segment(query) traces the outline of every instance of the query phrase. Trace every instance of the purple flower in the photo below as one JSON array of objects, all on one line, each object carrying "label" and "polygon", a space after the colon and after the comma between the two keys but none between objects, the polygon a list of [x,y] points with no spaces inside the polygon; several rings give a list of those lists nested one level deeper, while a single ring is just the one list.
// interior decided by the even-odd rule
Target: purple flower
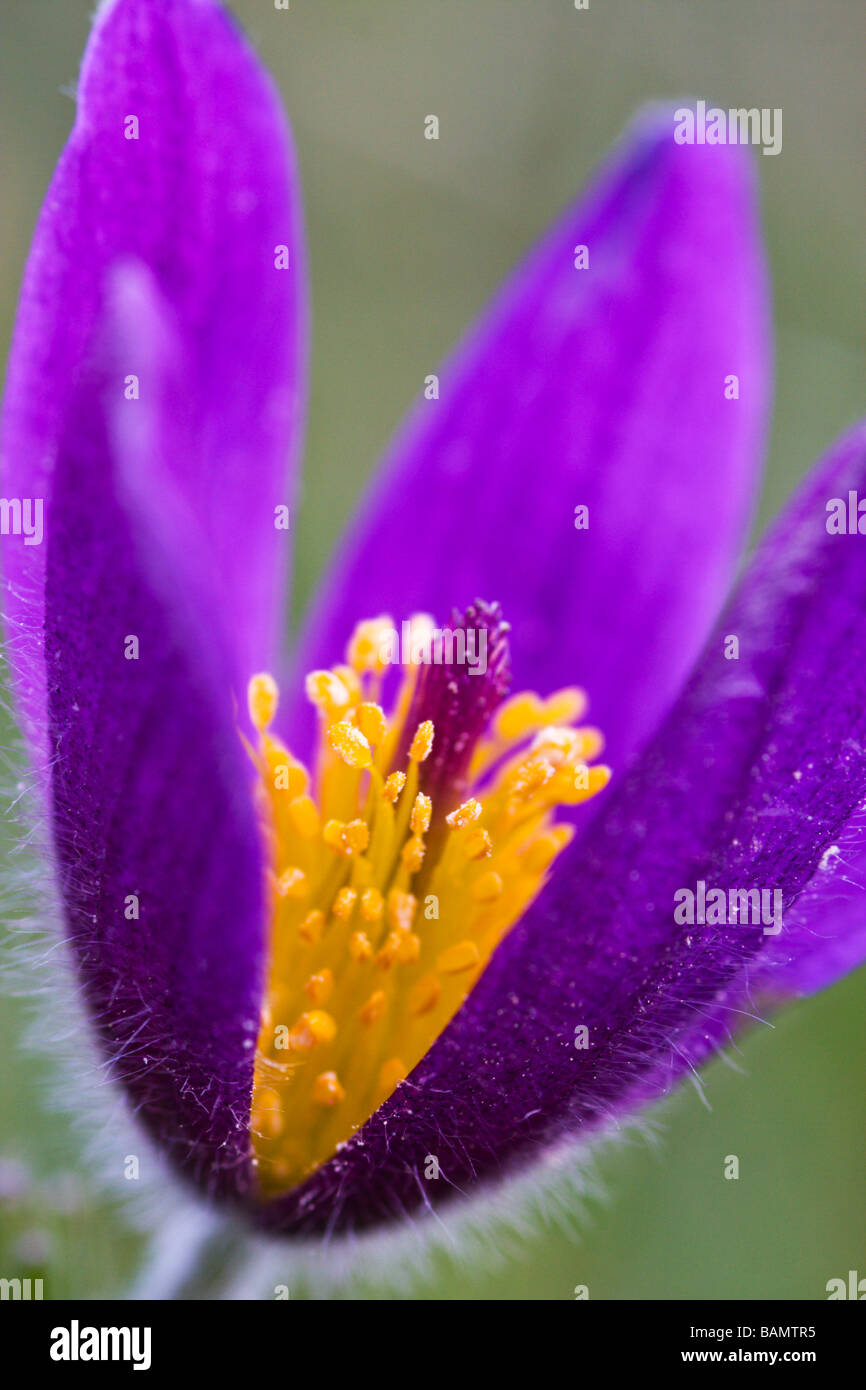
[{"label": "purple flower", "polygon": [[182,1173],[276,1231],[311,1233],[364,1227],[497,1178],[648,1103],[725,1042],[747,1012],[829,983],[863,958],[858,813],[866,795],[866,559],[857,503],[866,490],[866,431],[861,425],[833,446],[764,540],[714,628],[749,522],[766,419],[767,296],[748,164],[738,148],[677,145],[669,112],[647,115],[509,281],[456,355],[430,380],[340,552],[287,671],[280,645],[293,495],[286,467],[298,458],[305,384],[305,260],[294,160],[281,108],[254,55],[215,0],[115,0],[101,9],[83,65],[77,122],[45,202],[23,288],[3,411],[4,494],[44,511],[44,534],[5,538],[6,633],[18,702],[49,818],[69,941],[96,1032],[137,1113]]}]

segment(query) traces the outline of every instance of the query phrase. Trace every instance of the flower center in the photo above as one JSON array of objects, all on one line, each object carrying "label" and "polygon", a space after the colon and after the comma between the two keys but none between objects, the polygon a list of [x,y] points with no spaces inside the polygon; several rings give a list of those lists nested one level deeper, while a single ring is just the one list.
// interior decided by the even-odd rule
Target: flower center
[{"label": "flower center", "polygon": [[380,703],[389,667],[399,655],[401,642],[388,617],[360,624],[347,647],[347,664],[308,675],[305,688],[319,715],[319,742],[313,776],[269,730],[277,709],[278,687],[268,674],[251,680],[248,706],[260,740],[252,753],[259,775],[257,793],[269,857],[270,963],[257,1049],[251,1123],[260,1190],[269,1198],[289,1189],[334,1154],[407,1077],[463,1003],[497,945],[540,891],[551,865],[573,836],[570,825],[553,823],[557,805],[582,803],[607,785],[609,769],[589,763],[602,749],[598,730],[575,726],[587,705],[582,691],[569,687],[545,699],[525,693],[503,701],[508,681],[508,629],[497,606],[477,604],[440,631],[424,616],[403,625],[403,679],[389,718]]}]

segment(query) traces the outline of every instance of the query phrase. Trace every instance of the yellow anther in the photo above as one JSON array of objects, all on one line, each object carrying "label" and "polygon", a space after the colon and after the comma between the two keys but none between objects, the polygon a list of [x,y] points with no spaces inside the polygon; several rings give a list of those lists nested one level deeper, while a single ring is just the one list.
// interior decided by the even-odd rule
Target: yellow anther
[{"label": "yellow anther", "polygon": [[372,766],[372,755],[369,742],[360,729],[345,721],[332,723],[328,729],[328,740],[332,749],[347,766],[360,770],[366,769]]},{"label": "yellow anther", "polygon": [[408,931],[412,925],[417,904],[417,900],[412,894],[393,888],[388,894],[387,905],[387,918],[389,925],[397,929]]},{"label": "yellow anther", "polygon": [[401,852],[401,860],[410,875],[419,871],[424,860],[425,848],[424,841],[418,836],[414,836],[406,841]]},{"label": "yellow anther", "polygon": [[401,933],[392,930],[388,935],[376,956],[376,964],[383,969],[389,969],[397,959],[401,941]]},{"label": "yellow anther", "polygon": [[312,1098],[317,1105],[329,1107],[337,1104],[345,1099],[346,1092],[339,1080],[336,1071],[327,1071],[319,1074],[315,1079],[312,1089]]},{"label": "yellow anther", "polygon": [[384,901],[382,893],[378,889],[370,888],[362,894],[360,908],[362,917],[368,922],[373,923],[381,919],[384,909]]},{"label": "yellow anther", "polygon": [[318,810],[315,803],[309,795],[303,795],[295,798],[289,805],[288,812],[293,827],[303,839],[314,839],[320,831],[320,819]]},{"label": "yellow anther", "polygon": [[363,702],[358,706],[356,715],[359,729],[370,744],[377,746],[381,744],[387,732],[387,722],[384,712],[379,705],[368,702]]},{"label": "yellow anther", "polygon": [[351,850],[356,853],[362,853],[368,848],[370,840],[370,832],[368,824],[363,819],[356,819],[349,822],[345,828],[346,840]]},{"label": "yellow anther", "polygon": [[414,835],[421,836],[429,830],[432,814],[432,799],[423,793],[418,793],[413,804],[410,821],[410,826]]},{"label": "yellow anther", "polygon": [[529,845],[524,854],[523,859],[526,870],[533,874],[543,874],[574,836],[574,828],[567,825],[559,825],[540,835]]},{"label": "yellow anther", "polygon": [[337,820],[330,820],[325,825],[322,832],[323,841],[329,848],[338,852],[345,852],[346,844],[345,833],[346,827],[344,822]]},{"label": "yellow anther", "polygon": [[362,963],[372,959],[373,949],[369,936],[364,931],[357,931],[352,934],[348,944],[349,954],[355,962]]},{"label": "yellow anther", "polygon": [[362,685],[358,674],[350,665],[340,664],[333,667],[333,674],[340,679],[349,693],[351,706],[357,705],[361,699],[362,693]]},{"label": "yellow anther", "polygon": [[584,731],[558,725],[550,725],[539,732],[533,741],[531,748],[532,753],[543,754],[557,763],[564,760],[573,760],[579,757],[582,752]]},{"label": "yellow anther", "polygon": [[316,706],[322,716],[329,721],[339,719],[352,703],[352,695],[346,685],[334,671],[318,670],[310,673],[306,679],[305,688],[308,699]]},{"label": "yellow anther", "polygon": [[499,708],[493,723],[494,732],[503,742],[514,742],[527,736],[542,724],[544,717],[544,707],[538,696],[532,693],[521,693],[510,698]]},{"label": "yellow anther", "polygon": [[332,993],[334,985],[333,973],[328,967],[310,976],[305,985],[305,992],[314,1004],[325,1004]]},{"label": "yellow anther", "polygon": [[587,706],[586,693],[579,687],[567,687],[553,693],[544,701],[543,710],[544,722],[559,725],[572,724],[583,715]]},{"label": "yellow anther", "polygon": [[321,937],[326,921],[324,913],[319,909],[312,909],[304,918],[298,928],[300,936],[309,943],[316,943]]},{"label": "yellow anther", "polygon": [[390,1094],[408,1074],[407,1068],[400,1058],[394,1056],[382,1065],[379,1075],[379,1087],[380,1093]]},{"label": "yellow anther", "polygon": [[392,803],[396,802],[406,783],[406,775],[402,772],[393,772],[386,779],[383,786],[382,794],[385,799]]},{"label": "yellow anther", "polygon": [[300,899],[306,896],[309,890],[309,886],[306,874],[298,867],[290,867],[277,879],[277,890],[280,896],[295,899]]},{"label": "yellow anther", "polygon": [[419,959],[422,946],[421,938],[413,932],[404,930],[398,933],[399,941],[397,952],[397,961],[401,964],[408,964],[413,963]]},{"label": "yellow anther", "polygon": [[322,833],[324,842],[329,848],[346,857],[350,857],[354,854],[363,852],[369,846],[369,828],[365,821],[356,820],[347,824],[337,820],[332,820],[326,823]]},{"label": "yellow anther", "polygon": [[332,905],[332,911],[334,915],[343,920],[348,920],[351,916],[358,896],[356,891],[349,887],[343,887],[338,892]]},{"label": "yellow anther", "polygon": [[439,955],[436,964],[439,971],[449,974],[456,974],[475,966],[480,962],[480,953],[477,944],[470,940],[464,940],[451,946]]},{"label": "yellow anther", "polygon": [[383,989],[377,989],[370,996],[360,1011],[358,1016],[361,1023],[366,1027],[372,1026],[378,1019],[382,1017],[387,1007],[387,997]]},{"label": "yellow anther", "polygon": [[346,652],[348,662],[359,673],[382,673],[389,663],[388,639],[394,631],[392,619],[385,614],[379,617],[361,622],[355,627]]},{"label": "yellow anther", "polygon": [[430,1011],[437,1004],[441,991],[441,983],[438,977],[432,973],[425,976],[414,985],[409,996],[409,1011],[414,1015],[419,1016]]},{"label": "yellow anther", "polygon": [[[611,776],[610,768],[599,763],[587,768],[565,770],[556,780],[554,789],[556,799],[565,804],[578,804],[596,795],[607,786]],[[575,776],[576,771],[579,775]]]},{"label": "yellow anther", "polygon": [[491,869],[478,877],[472,888],[472,896],[476,901],[486,903],[493,902],[501,896],[504,887],[502,877]]},{"label": "yellow anther", "polygon": [[482,811],[481,803],[474,798],[470,798],[446,816],[446,822],[452,829],[461,829],[471,824],[478,819]]},{"label": "yellow anther", "polygon": [[432,749],[434,737],[434,726],[432,720],[425,720],[417,728],[410,747],[409,756],[414,762],[424,762],[429,755]]},{"label": "yellow anther", "polygon": [[521,803],[530,803],[552,780],[557,769],[551,760],[539,754],[535,754],[520,762],[518,766],[509,772],[504,780],[504,788],[508,798]]},{"label": "yellow anther", "polygon": [[307,784],[307,775],[304,768],[292,760],[285,749],[267,736],[264,742],[264,753],[274,791],[286,794],[289,800],[296,798],[305,792]]},{"label": "yellow anther", "polygon": [[281,1111],[280,1098],[277,1092],[270,1088],[260,1088],[255,1094],[251,1110],[250,1122],[253,1132],[271,1138],[277,1138],[283,1129],[283,1119]]},{"label": "yellow anther", "polygon": [[251,678],[248,687],[248,706],[251,723],[257,731],[264,732],[272,722],[278,706],[279,692],[275,681],[268,673],[260,673]]},{"label": "yellow anther", "polygon": [[572,841],[576,833],[576,829],[573,825],[565,823],[561,823],[554,826],[550,832],[557,846],[557,852],[562,852]]},{"label": "yellow anther", "polygon": [[[520,763],[512,783],[519,791],[530,792],[544,785],[554,774],[558,766],[562,764],[568,755],[565,750],[551,742],[547,742],[537,747],[527,758]],[[562,732],[550,730],[550,734]]]},{"label": "yellow anther", "polygon": [[303,1014],[289,1031],[288,1037],[290,1048],[295,1051],[307,1051],[317,1046],[332,1042],[337,1035],[337,1025],[332,1016],[322,1010],[311,1010]]},{"label": "yellow anther", "polygon": [[581,738],[580,758],[585,762],[595,760],[603,751],[605,744],[604,736],[599,729],[589,726],[583,726],[577,731]]},{"label": "yellow anther", "polygon": [[482,828],[475,828],[466,836],[463,846],[464,855],[469,860],[475,860],[491,856],[492,850],[492,840],[487,830]]}]

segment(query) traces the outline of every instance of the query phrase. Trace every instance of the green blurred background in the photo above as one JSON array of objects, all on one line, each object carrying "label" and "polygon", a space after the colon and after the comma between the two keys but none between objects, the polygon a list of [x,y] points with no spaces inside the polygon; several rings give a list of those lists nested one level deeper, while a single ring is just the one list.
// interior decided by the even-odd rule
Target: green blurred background
[{"label": "green blurred background", "polygon": [[[775,299],[777,399],[761,524],[771,515],[823,446],[863,410],[864,84],[866,9],[856,0],[591,0],[588,12],[562,0],[292,0],[289,13],[275,11],[272,0],[239,0],[233,5],[276,76],[293,121],[303,174],[313,281],[313,385],[293,610],[301,609],[379,453],[419,386],[526,247],[570,198],[638,105],[659,96],[700,95],[723,106],[783,107],[784,145],[780,157],[758,159]],[[610,1200],[582,1214],[580,1235],[539,1228],[493,1258],[503,1239],[491,1230],[489,1260],[470,1266],[445,1262],[414,1292],[428,1298],[570,1298],[575,1284],[588,1284],[591,1298],[822,1298],[828,1278],[866,1269],[865,1089],[866,972],[802,1003],[742,1042],[741,1074],[717,1062],[702,1077],[711,1110],[689,1086],[662,1110],[662,1143],[631,1142],[600,1164]],[[23,1005],[3,1000],[0,1027],[0,1189],[6,1192],[0,1244],[0,1274],[42,1273],[49,1298],[117,1293],[138,1263],[143,1241],[80,1160],[80,1137],[47,1106],[52,1077],[20,1044]],[[71,96],[92,8],[88,0],[0,0],[0,127],[2,131],[0,333],[5,351],[26,250],[41,198],[73,117]],[[422,138],[428,112],[441,119],[439,143]],[[722,1178],[726,1154],[740,1156],[740,1180]]]}]

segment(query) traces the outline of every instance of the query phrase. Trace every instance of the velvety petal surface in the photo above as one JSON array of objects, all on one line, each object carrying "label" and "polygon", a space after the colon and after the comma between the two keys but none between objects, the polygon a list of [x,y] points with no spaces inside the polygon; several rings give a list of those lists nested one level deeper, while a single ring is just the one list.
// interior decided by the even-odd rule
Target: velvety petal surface
[{"label": "velvety petal surface", "polygon": [[[853,489],[866,496],[866,427],[845,436],[807,481],[759,550],[680,700],[635,767],[561,865],[545,893],[501,946],[464,1007],[409,1079],[337,1157],[268,1216],[273,1223],[300,1230],[360,1226],[467,1189],[477,1179],[503,1173],[544,1145],[609,1122],[719,1042],[719,1021],[740,1007],[753,981],[765,982],[803,949],[806,903],[811,929],[832,932],[833,879],[822,866],[826,851],[859,822],[866,793],[866,536],[827,534],[826,502]],[[675,893],[703,881],[717,887],[778,890],[783,896],[783,930],[768,936],[761,925],[687,926],[674,922]],[[444,1182],[423,1181],[425,1155],[437,1155]],[[726,637],[738,637],[739,659],[725,658]],[[588,1028],[589,1047],[578,1047],[580,1027]]]},{"label": "velvety petal surface", "polygon": [[[3,487],[5,496],[50,498],[61,433],[79,368],[104,306],[108,274],[117,263],[133,258],[147,267],[170,307],[187,357],[187,390],[178,402],[177,437],[170,456],[174,484],[202,526],[215,585],[233,640],[240,679],[275,661],[281,627],[287,532],[274,528],[274,507],[291,502],[287,468],[297,447],[304,380],[305,265],[294,161],[286,122],[272,85],[232,19],[216,0],[114,0],[100,9],[83,63],[75,124],[40,217],[27,267],[9,370],[3,421]],[[45,551],[21,546],[5,549],[7,631],[28,731],[37,744],[44,725],[44,681],[41,652]],[[289,248],[290,269],[276,269],[278,246]],[[117,363],[124,379],[137,374],[136,362]]]},{"label": "velvety petal surface", "polygon": [[[117,320],[79,380],[57,453],[47,529],[45,630],[53,834],[67,930],[88,1005],[113,1076],[122,1083],[142,1120],[182,1171],[211,1193],[235,1193],[249,1183],[249,1110],[263,971],[264,865],[251,792],[251,768],[240,740],[231,692],[232,652],[220,605],[202,561],[203,542],[171,466],[174,412],[187,378],[173,369],[185,360],[159,317],[148,276],[143,270],[121,277]],[[126,401],[117,364],[135,351],[143,387],[141,400]]]},{"label": "velvety petal surface", "polygon": [[785,941],[789,951],[786,956],[772,961],[757,982],[759,988],[775,994],[809,994],[824,988],[862,963],[866,956],[866,849],[863,814],[847,823],[834,843],[827,846],[817,873],[787,916]]},{"label": "velvety petal surface", "polygon": [[[440,398],[418,402],[346,538],[307,626],[295,674],[337,661],[355,620],[389,611],[397,621],[420,609],[442,621],[477,598],[499,602],[513,628],[512,655],[516,689],[582,683],[590,694],[592,720],[606,732],[609,762],[621,768],[677,692],[724,598],[750,513],[764,436],[768,357],[767,307],[750,156],[738,147],[676,146],[671,113],[660,109],[640,119],[582,199],[567,211],[506,284],[455,356],[438,370]],[[739,399],[725,399],[725,383],[732,374],[739,379]],[[577,506],[588,508],[588,529],[575,529]],[[575,269],[576,249],[586,247],[589,268]]]}]

